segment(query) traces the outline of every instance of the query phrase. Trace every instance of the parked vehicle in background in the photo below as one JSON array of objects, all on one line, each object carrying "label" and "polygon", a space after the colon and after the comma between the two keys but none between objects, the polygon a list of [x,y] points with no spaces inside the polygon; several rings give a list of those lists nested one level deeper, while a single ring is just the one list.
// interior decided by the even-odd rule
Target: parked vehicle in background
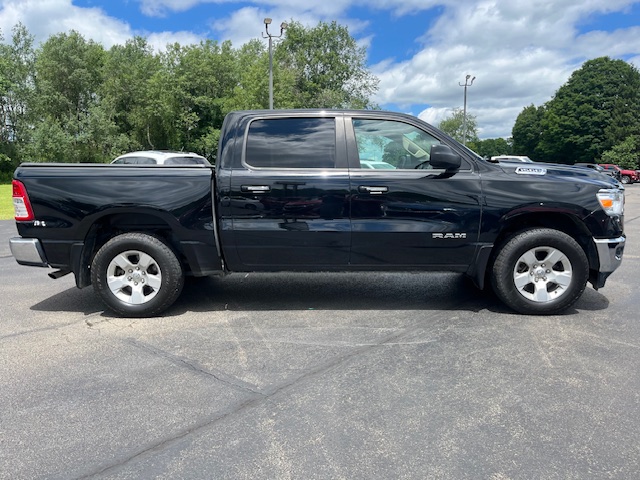
[{"label": "parked vehicle in background", "polygon": [[621,182],[624,184],[632,184],[638,182],[640,179],[636,170],[622,169],[621,167]]},{"label": "parked vehicle in background", "polygon": [[624,169],[616,165],[608,164],[599,164],[604,168],[610,167],[614,167],[618,169],[620,173],[620,177],[619,181],[624,184],[632,184],[640,180],[637,171],[634,170]]},{"label": "parked vehicle in background", "polygon": [[604,172],[608,175],[611,176],[617,180],[621,182],[622,182],[622,172],[620,168],[616,165],[610,164],[599,164],[600,166],[604,168]]},{"label": "parked vehicle in background", "polygon": [[360,160],[360,162],[361,168],[378,169],[395,169],[396,167],[386,162],[382,161],[364,160]]},{"label": "parked vehicle in background", "polygon": [[604,167],[594,163],[576,163],[575,166],[578,166],[592,169],[600,173],[607,175],[605,171]]},{"label": "parked vehicle in background", "polygon": [[495,156],[491,157],[491,160],[495,162],[516,162],[533,163],[533,159],[532,161],[528,156],[502,155],[499,155],[501,156]]},{"label": "parked vehicle in background", "polygon": [[115,164],[154,165],[200,165],[211,166],[210,162],[204,157],[192,152],[172,151],[151,150],[147,151],[136,151],[121,155],[110,163]]}]

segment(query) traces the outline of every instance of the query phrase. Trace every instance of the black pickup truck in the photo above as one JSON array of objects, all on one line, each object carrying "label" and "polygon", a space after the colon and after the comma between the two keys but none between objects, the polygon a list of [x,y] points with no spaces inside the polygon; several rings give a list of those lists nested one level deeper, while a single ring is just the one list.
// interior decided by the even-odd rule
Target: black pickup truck
[{"label": "black pickup truck", "polygon": [[590,169],[537,163],[491,164],[433,127],[409,115],[377,111],[296,110],[231,112],[223,122],[216,166],[22,164],[14,173],[13,194],[19,237],[9,240],[13,255],[20,264],[54,268],[52,279],[73,272],[79,289],[91,285],[110,309],[124,316],[157,316],[174,302],[182,290],[185,275],[202,276],[235,272],[314,271],[449,271],[467,274],[480,289],[490,283],[500,299],[515,311],[528,314],[554,314],[574,305],[589,281],[597,290],[621,263],[625,241],[623,229],[624,188],[614,180]]}]

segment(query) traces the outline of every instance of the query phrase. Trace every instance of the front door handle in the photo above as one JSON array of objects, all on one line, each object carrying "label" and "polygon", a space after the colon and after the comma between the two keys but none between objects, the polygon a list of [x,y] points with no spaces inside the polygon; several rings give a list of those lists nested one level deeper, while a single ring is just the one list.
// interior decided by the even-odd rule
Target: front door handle
[{"label": "front door handle", "polygon": [[361,193],[368,193],[372,195],[379,195],[388,192],[388,187],[384,186],[359,186],[357,190]]},{"label": "front door handle", "polygon": [[265,193],[270,191],[271,187],[267,185],[242,185],[241,187],[241,191],[243,192],[258,193]]}]

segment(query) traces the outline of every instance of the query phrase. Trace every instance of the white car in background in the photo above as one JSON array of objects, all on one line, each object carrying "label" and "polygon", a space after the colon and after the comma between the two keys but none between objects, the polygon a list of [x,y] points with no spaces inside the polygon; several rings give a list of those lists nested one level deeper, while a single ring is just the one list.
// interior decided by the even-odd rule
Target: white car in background
[{"label": "white car in background", "polygon": [[115,164],[156,165],[198,165],[211,166],[210,162],[204,157],[195,153],[190,152],[172,151],[148,150],[150,151],[139,151],[127,153],[120,156],[110,163]]},{"label": "white car in background", "polygon": [[519,162],[530,163],[535,163],[527,156],[504,155],[498,156],[492,156],[490,161],[499,162],[504,162],[515,163]]},{"label": "white car in background", "polygon": [[388,163],[383,161],[367,160],[360,160],[361,168],[366,169],[395,169],[396,167]]}]

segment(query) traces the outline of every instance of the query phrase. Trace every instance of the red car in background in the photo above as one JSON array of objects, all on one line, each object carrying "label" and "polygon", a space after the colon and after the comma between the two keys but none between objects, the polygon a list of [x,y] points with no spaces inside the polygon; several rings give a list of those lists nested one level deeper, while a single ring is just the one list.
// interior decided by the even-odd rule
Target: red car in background
[{"label": "red car in background", "polygon": [[[608,174],[614,173],[614,178],[617,178],[621,183],[626,184],[631,184],[639,181],[640,177],[637,171],[633,170],[622,169],[616,165],[610,164],[598,164],[603,167]],[[616,172],[620,174],[616,176]]]}]

